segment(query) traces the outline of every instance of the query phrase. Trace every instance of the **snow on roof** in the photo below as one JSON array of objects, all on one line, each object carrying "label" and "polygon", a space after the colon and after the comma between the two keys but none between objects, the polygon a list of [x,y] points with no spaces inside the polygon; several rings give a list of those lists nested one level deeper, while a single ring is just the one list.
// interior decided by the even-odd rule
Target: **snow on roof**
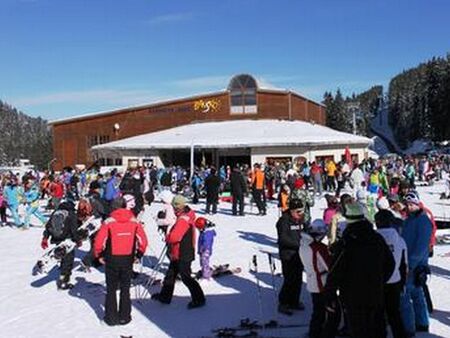
[{"label": "snow on roof", "polygon": [[252,147],[281,146],[310,146],[331,144],[346,146],[357,145],[367,147],[372,141],[368,138],[337,131],[324,126],[302,121],[272,120],[236,120],[234,121],[211,122],[191,124],[160,131],[132,137],[100,145],[94,146],[92,150],[125,149],[184,149],[189,148],[193,145],[198,148],[229,148]]}]

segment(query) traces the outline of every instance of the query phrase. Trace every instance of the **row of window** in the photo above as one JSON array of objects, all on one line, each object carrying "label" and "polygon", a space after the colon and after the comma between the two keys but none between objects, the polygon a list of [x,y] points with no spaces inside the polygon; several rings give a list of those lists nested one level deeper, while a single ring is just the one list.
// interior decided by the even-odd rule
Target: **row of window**
[{"label": "row of window", "polygon": [[110,142],[110,136],[108,135],[89,135],[87,139],[87,143],[89,148],[93,146]]},{"label": "row of window", "polygon": [[97,160],[99,166],[122,166],[122,158],[100,158]]}]

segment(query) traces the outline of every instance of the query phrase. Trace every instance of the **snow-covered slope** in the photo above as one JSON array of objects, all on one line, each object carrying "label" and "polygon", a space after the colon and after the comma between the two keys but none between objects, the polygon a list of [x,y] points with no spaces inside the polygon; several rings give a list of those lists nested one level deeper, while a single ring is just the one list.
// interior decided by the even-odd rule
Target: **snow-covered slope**
[{"label": "snow-covered slope", "polygon": [[[141,304],[135,299],[135,289],[130,290],[133,300],[132,321],[128,326],[111,328],[102,323],[104,295],[104,274],[96,270],[90,273],[74,272],[72,280],[78,284],[68,292],[56,290],[55,281],[59,271],[54,271],[47,276],[31,276],[31,268],[41,253],[39,246],[42,230],[38,228],[22,231],[8,227],[0,228],[0,255],[2,259],[0,279],[0,313],[1,337],[84,337],[112,337],[117,338],[121,335],[131,335],[135,338],[148,337],[198,337],[211,334],[211,329],[223,326],[236,325],[244,316],[259,320],[258,292],[256,276],[260,279],[264,320],[276,319],[284,323],[308,324],[311,312],[311,299],[305,287],[302,292],[302,297],[307,307],[307,311],[296,313],[293,317],[279,316],[275,313],[277,299],[272,286],[272,280],[266,252],[277,253],[275,224],[278,214],[276,204],[270,204],[267,217],[256,216],[256,207],[246,206],[247,217],[234,217],[230,215],[230,204],[222,203],[216,216],[207,216],[217,224],[217,235],[211,264],[230,263],[232,267],[242,267],[242,273],[208,282],[202,280],[201,285],[207,295],[207,305],[201,309],[187,310],[186,306],[190,298],[187,290],[182,283],[177,283],[172,304],[163,305],[147,299]],[[418,334],[417,337],[450,337],[450,299],[447,295],[450,284],[450,259],[439,255],[450,251],[450,246],[438,246],[431,262],[433,274],[429,283],[436,309],[431,319],[431,334]],[[144,219],[150,243],[147,255],[145,272],[150,272],[149,267],[164,245],[157,233],[153,218],[161,206],[155,202],[146,212]],[[306,332],[307,328],[276,330],[264,334],[284,337],[300,337]],[[435,204],[434,195],[440,189],[419,188],[421,196],[427,204]],[[321,217],[326,203],[322,198],[313,209],[313,217]],[[259,271],[257,275],[249,271],[253,254],[257,254]],[[77,261],[89,249],[85,244],[77,254]],[[281,286],[281,277],[275,277],[276,288]],[[201,204],[194,208],[202,210],[205,205]],[[193,265],[194,270],[199,268],[197,260]],[[277,259],[277,273],[281,268]]]},{"label": "snow-covered slope", "polygon": [[388,122],[388,109],[387,105],[383,106],[378,112],[377,116],[373,119],[371,127],[372,131],[382,139],[384,143],[389,143],[393,149],[388,150],[391,152],[401,153],[402,151],[400,147],[397,144],[391,128]]}]

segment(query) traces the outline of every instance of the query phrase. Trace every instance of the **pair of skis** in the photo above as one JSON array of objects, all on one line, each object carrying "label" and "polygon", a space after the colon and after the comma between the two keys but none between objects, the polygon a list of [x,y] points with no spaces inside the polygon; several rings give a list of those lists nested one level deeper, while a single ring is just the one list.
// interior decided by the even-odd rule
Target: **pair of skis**
[{"label": "pair of skis", "polygon": [[[75,249],[76,245],[72,240],[66,239],[60,243],[46,250],[39,260],[37,262],[33,268],[33,275],[42,273],[47,274],[52,270],[54,266],[58,264],[65,255]],[[83,232],[83,240],[87,239],[99,229],[101,225],[101,220],[97,219],[93,216],[91,216],[76,230],[79,232]]]},{"label": "pair of skis", "polygon": [[[307,327],[310,324],[279,324],[276,320],[272,320],[266,323],[260,324],[257,320],[253,321],[247,318],[241,320],[239,325],[234,327],[226,327],[212,330],[216,337],[260,337],[261,331],[279,329],[287,329]],[[249,331],[242,334],[240,333],[245,331]]]}]

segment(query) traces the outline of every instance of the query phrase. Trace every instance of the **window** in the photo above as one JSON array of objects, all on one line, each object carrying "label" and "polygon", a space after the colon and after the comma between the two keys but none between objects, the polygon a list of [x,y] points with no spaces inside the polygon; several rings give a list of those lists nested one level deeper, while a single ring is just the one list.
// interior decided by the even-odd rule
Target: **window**
[{"label": "window", "polygon": [[122,166],[122,162],[123,164],[122,159],[123,158],[116,158],[115,161],[115,166]]},{"label": "window", "polygon": [[110,140],[110,136],[108,135],[89,135],[87,138],[87,144],[89,148],[94,146],[100,144],[108,143]]},{"label": "window", "polygon": [[251,76],[246,74],[241,74],[243,75],[238,75],[232,78],[229,84],[228,89],[230,92],[230,96],[231,114],[253,114],[257,113],[257,83],[255,79]]}]

